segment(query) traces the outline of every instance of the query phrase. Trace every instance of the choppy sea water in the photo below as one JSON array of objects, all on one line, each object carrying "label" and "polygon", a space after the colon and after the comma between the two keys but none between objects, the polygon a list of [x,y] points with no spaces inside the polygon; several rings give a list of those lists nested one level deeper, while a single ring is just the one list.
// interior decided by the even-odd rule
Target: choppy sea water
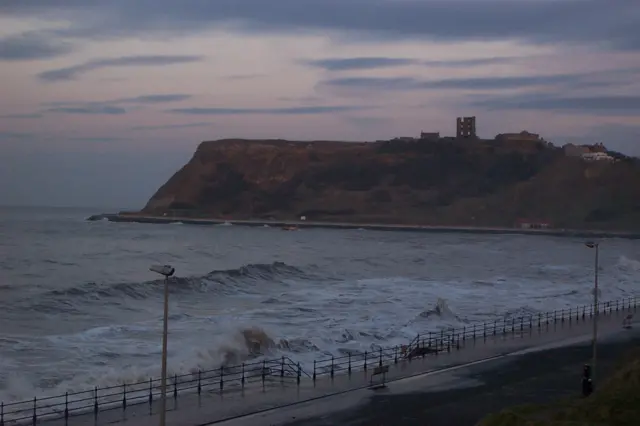
[{"label": "choppy sea water", "polygon": [[[94,211],[62,209],[33,209],[1,208],[0,213],[0,400],[8,401],[139,380],[159,376],[162,329],[162,281],[148,269],[151,264],[170,263],[178,270],[170,285],[169,372],[178,374],[242,361],[255,356],[247,339],[260,341],[260,351],[268,357],[286,355],[308,367],[319,356],[406,343],[418,333],[510,316],[540,312],[591,303],[595,255],[577,239],[547,237],[393,232],[350,230],[311,230],[289,231],[266,227],[161,225],[91,222],[83,220]],[[606,300],[639,294],[640,288],[640,242],[620,239],[601,240],[600,261],[601,296]]]}]

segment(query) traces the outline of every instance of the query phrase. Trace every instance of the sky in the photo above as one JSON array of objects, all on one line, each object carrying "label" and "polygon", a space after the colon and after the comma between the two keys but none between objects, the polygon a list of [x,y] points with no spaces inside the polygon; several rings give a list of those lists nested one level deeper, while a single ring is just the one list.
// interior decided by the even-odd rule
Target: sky
[{"label": "sky", "polygon": [[497,133],[531,131],[556,144],[602,142],[611,149],[640,157],[640,8],[635,0],[54,0],[0,0],[0,205],[18,205],[141,208],[155,191],[190,158],[200,141],[232,137],[368,141],[438,131],[443,135],[454,135],[456,116],[476,116],[478,136],[492,139]]}]

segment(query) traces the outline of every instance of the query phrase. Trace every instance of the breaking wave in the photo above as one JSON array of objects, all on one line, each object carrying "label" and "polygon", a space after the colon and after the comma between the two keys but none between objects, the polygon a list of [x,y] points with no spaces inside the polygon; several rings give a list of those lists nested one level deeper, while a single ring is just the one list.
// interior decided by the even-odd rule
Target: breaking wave
[{"label": "breaking wave", "polygon": [[[281,262],[275,262],[270,264],[249,264],[239,268],[224,270],[215,270],[203,276],[193,277],[175,277],[171,279],[169,289],[170,293],[175,294],[199,292],[221,295],[252,293],[252,287],[258,282],[268,282],[287,279],[308,279],[313,275],[301,269]],[[92,282],[77,286],[60,289],[52,290],[18,301],[13,308],[23,309],[29,307],[44,312],[52,313],[59,312],[70,313],[75,302],[82,302],[119,303],[123,297],[135,300],[143,300],[148,298],[160,296],[165,282],[161,279],[152,281],[132,283],[103,284]]]}]

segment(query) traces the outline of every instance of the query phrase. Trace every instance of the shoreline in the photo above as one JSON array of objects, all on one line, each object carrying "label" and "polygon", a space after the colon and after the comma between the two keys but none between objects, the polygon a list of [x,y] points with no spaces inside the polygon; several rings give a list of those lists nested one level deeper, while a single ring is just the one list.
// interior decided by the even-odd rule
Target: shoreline
[{"label": "shoreline", "polygon": [[240,226],[265,227],[285,227],[335,229],[349,230],[356,229],[384,231],[394,231],[440,233],[498,234],[519,235],[531,235],[567,237],[640,239],[640,231],[613,231],[569,229],[539,229],[488,227],[454,226],[441,226],[390,224],[298,221],[268,220],[228,220],[209,218],[198,218],[121,214],[100,214],[90,216],[87,220],[91,221],[106,220],[113,222],[159,224],[181,223],[189,225],[222,225],[226,224]]}]

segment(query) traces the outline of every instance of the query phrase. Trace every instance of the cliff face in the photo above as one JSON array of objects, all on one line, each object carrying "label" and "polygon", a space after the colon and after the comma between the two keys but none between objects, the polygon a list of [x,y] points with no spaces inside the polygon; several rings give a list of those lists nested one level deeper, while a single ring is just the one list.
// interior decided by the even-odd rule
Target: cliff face
[{"label": "cliff face", "polygon": [[640,228],[640,166],[631,160],[612,163],[587,163],[575,158],[566,157],[561,150],[541,142],[519,141],[477,141],[442,139],[437,141],[359,143],[226,140],[201,143],[191,160],[157,191],[143,210],[143,214],[193,216],[241,219],[298,219],[303,216],[312,221],[431,224],[438,225],[512,226],[519,217],[551,222],[554,227],[578,228],[623,229]]}]

